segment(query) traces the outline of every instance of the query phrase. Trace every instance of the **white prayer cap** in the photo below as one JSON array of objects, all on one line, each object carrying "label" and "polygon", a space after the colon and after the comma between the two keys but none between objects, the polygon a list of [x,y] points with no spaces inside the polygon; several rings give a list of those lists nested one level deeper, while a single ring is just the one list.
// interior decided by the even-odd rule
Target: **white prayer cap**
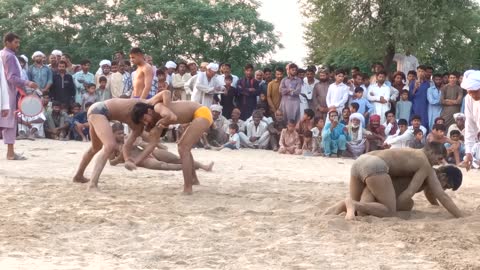
[{"label": "white prayer cap", "polygon": [[353,119],[357,119],[361,121],[362,125],[365,121],[364,116],[362,114],[358,113],[354,113],[350,115],[349,120],[352,121]]},{"label": "white prayer cap", "polygon": [[24,55],[19,56],[28,64],[28,57]]},{"label": "white prayer cap", "polygon": [[53,55],[57,56],[61,56],[64,54],[59,50],[54,50],[50,53]]},{"label": "white prayer cap", "polygon": [[212,112],[215,111],[222,113],[223,106],[222,108],[222,106],[217,104],[214,104],[210,106],[210,108]]},{"label": "white prayer cap", "polygon": [[105,65],[111,66],[111,61],[107,60],[102,60],[99,64],[100,68],[101,67],[104,65]]},{"label": "white prayer cap", "polygon": [[187,63],[187,66],[189,66],[193,64],[197,66],[197,63],[195,61],[191,60],[190,59]]},{"label": "white prayer cap", "polygon": [[215,72],[218,72],[219,68],[219,65],[215,63],[212,63],[208,64],[206,68]]},{"label": "white prayer cap", "polygon": [[176,63],[172,61],[168,61],[165,65],[166,68],[171,68],[176,69],[177,65]]},{"label": "white prayer cap", "polygon": [[33,61],[36,57],[40,56],[45,57],[45,54],[40,51],[37,51],[33,53],[32,57]]},{"label": "white prayer cap", "polygon": [[454,119],[456,120],[460,118],[466,119],[464,118],[466,118],[464,114],[462,113],[457,113],[453,114]]},{"label": "white prayer cap", "polygon": [[480,90],[480,71],[478,70],[469,70],[464,73],[464,74],[462,82],[460,86],[464,89],[468,90],[469,91],[475,91]]}]

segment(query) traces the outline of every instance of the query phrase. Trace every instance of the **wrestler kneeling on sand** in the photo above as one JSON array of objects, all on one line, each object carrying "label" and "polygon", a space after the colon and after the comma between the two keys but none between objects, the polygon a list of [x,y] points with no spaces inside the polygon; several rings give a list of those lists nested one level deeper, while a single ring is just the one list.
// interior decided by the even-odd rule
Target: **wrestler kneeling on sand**
[{"label": "wrestler kneeling on sand", "polygon": [[[148,156],[142,161],[137,165],[144,168],[156,170],[182,170],[181,160],[178,156],[168,151],[163,147],[161,148],[157,147],[150,156]],[[124,139],[125,135],[124,132],[123,125],[119,123],[112,124],[112,130],[116,139],[117,147],[113,154],[110,158],[110,164],[114,166],[125,162],[122,149],[124,146]],[[143,150],[148,144],[144,142],[139,143],[135,143],[131,152],[132,157],[135,158],[141,154],[145,150]],[[209,165],[205,165],[195,161],[194,164],[195,169],[202,169],[206,171],[211,171],[213,167],[214,163],[212,161]]]},{"label": "wrestler kneeling on sand", "polygon": [[[147,131],[151,128],[158,128],[160,133],[170,125],[175,124],[189,124],[178,142],[178,149],[181,161],[184,180],[184,192],[188,194],[192,193],[192,185],[199,183],[195,170],[193,157],[191,153],[192,148],[200,139],[213,123],[213,118],[209,108],[196,102],[188,101],[180,101],[170,102],[171,98],[171,91],[162,91],[152,98],[147,104],[142,102],[137,103],[134,107],[132,113],[132,119],[135,124],[145,124]],[[154,150],[150,148],[146,148],[142,153],[144,156],[135,160],[126,160],[125,167],[130,170],[135,169],[135,165],[138,165],[142,159]],[[124,149],[124,153],[128,150]]]},{"label": "wrestler kneeling on sand", "polygon": [[[339,213],[346,209],[346,219],[354,219],[357,213],[382,217],[394,216],[397,210],[411,209],[413,205],[412,196],[419,191],[424,190],[428,200],[433,204],[437,199],[454,217],[461,217],[462,213],[448,195],[444,192],[445,188],[457,189],[461,183],[462,178],[458,179],[458,171],[451,169],[439,169],[440,174],[446,172],[448,181],[439,182],[436,171],[431,166],[438,165],[446,156],[446,150],[441,143],[429,143],[422,149],[409,149],[405,148],[374,151],[363,155],[355,161],[351,168],[350,189],[350,197],[328,210],[327,213]],[[401,186],[407,181],[409,186]]]}]

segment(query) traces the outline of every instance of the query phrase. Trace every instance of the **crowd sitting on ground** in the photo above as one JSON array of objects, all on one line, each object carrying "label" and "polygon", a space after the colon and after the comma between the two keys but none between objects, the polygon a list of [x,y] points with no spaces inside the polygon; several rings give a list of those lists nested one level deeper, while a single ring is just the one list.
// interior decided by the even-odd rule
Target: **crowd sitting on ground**
[{"label": "crowd sitting on ground", "polygon": [[[197,146],[217,150],[246,148],[272,150],[282,154],[334,157],[357,157],[370,151],[394,148],[422,148],[426,142],[442,142],[448,150],[448,163],[463,165],[465,117],[463,113],[463,103],[466,91],[459,86],[463,76],[458,71],[435,75],[432,67],[416,64],[413,70],[403,70],[402,59],[396,56],[398,71],[388,77],[381,62],[372,66],[373,77],[362,73],[355,67],[348,72],[344,70],[330,71],[326,68],[311,66],[303,69],[292,63],[285,67],[257,70],[250,64],[245,65],[243,78],[233,75],[230,64],[201,63],[198,68],[195,62],[177,62],[169,61],[162,67],[155,67],[152,56],[146,55],[145,59],[153,68],[153,81],[147,96],[140,98],[149,98],[162,91],[171,91],[173,100],[192,100],[210,108],[214,121]],[[95,74],[90,72],[91,62],[85,59],[78,65],[72,64],[71,57],[55,49],[48,58],[41,52],[35,52],[32,56],[33,64],[28,65],[29,59],[23,55],[19,57],[23,77],[37,84],[43,95],[44,112],[34,118],[18,114],[18,139],[33,140],[44,137],[57,140],[89,140],[87,110],[93,103],[114,98],[129,98],[132,94],[134,69],[121,51],[114,54],[114,61],[102,60]],[[164,141],[178,141],[186,125],[170,126]],[[474,150],[474,167],[478,168],[480,164],[480,145],[477,140]],[[25,88],[25,92],[33,94],[35,89]]]}]

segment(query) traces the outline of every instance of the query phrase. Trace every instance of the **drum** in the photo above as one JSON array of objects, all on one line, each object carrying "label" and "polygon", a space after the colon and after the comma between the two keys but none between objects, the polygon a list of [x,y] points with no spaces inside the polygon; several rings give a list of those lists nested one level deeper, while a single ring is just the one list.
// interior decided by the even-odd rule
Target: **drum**
[{"label": "drum", "polygon": [[36,116],[43,112],[43,105],[41,99],[35,95],[29,95],[25,96],[22,96],[18,102],[18,110],[24,115],[28,117],[31,117]]}]

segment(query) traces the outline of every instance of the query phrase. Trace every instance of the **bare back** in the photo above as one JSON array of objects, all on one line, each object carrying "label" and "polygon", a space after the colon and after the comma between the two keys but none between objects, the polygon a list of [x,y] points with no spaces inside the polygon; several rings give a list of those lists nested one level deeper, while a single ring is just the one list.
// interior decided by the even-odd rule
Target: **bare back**
[{"label": "bare back", "polygon": [[110,120],[113,120],[125,123],[132,128],[139,126],[143,126],[143,124],[134,124],[131,118],[131,112],[134,106],[139,102],[146,102],[146,100],[138,99],[125,99],[116,98],[103,101],[108,109],[110,117]]},{"label": "bare back", "polygon": [[390,149],[374,151],[367,154],[368,155],[373,155],[379,157],[384,160],[387,164],[389,168],[389,174],[392,178],[394,177],[413,176],[417,171],[426,167],[431,167],[429,162],[423,151],[418,149],[403,148],[401,149]]},{"label": "bare back", "polygon": [[[173,103],[172,101],[168,107],[168,109],[177,116],[177,121],[171,124],[185,124],[189,123],[193,121],[195,112],[198,108],[202,107],[202,105],[196,102],[190,101],[174,101]],[[154,106],[165,106],[162,104],[157,104]]]}]

